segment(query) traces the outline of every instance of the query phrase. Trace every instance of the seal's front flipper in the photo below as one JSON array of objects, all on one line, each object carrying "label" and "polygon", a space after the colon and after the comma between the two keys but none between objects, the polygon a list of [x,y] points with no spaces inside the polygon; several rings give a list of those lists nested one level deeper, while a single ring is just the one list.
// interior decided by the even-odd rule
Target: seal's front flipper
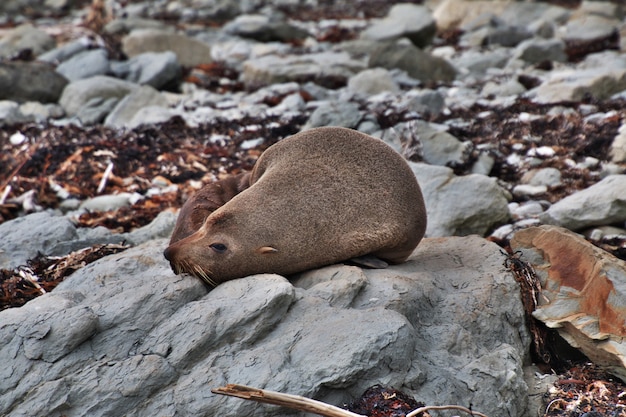
[{"label": "seal's front flipper", "polygon": [[352,258],[347,262],[357,266],[364,267],[372,269],[383,269],[389,267],[388,263],[371,254],[361,256]]}]

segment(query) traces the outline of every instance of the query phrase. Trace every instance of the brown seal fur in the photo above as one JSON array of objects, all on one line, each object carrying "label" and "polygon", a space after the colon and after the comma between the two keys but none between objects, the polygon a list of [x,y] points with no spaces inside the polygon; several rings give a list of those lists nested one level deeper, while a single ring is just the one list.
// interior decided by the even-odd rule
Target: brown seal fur
[{"label": "brown seal fur", "polygon": [[249,176],[241,175],[230,180],[228,184],[215,183],[198,192],[182,209],[169,246],[164,253],[176,273],[187,272],[197,276],[214,286],[228,280],[258,273],[274,273],[286,275],[370,254],[391,263],[404,262],[423,237],[426,226],[426,211],[421,191],[414,174],[402,156],[380,140],[350,129],[329,127],[305,130],[272,146],[262,154]]}]

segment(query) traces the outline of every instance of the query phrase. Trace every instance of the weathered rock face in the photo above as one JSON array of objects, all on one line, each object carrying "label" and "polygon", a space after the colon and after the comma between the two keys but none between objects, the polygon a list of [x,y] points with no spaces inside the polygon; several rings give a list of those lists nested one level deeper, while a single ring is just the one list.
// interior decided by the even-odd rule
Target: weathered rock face
[{"label": "weathered rock face", "polygon": [[544,223],[558,225],[573,230],[578,230],[592,226],[622,223],[626,221],[626,175],[612,175],[586,189],[573,194],[556,203],[540,216],[540,220]]},{"label": "weathered rock face", "polygon": [[561,336],[573,346],[578,348],[596,364],[606,367],[617,376],[626,381],[626,292],[626,263],[585,241],[582,237],[562,228],[551,226],[541,226],[518,231],[510,243],[513,249],[522,251],[522,258],[532,264],[541,280],[542,296],[534,316],[549,327],[558,329]]},{"label": "weathered rock face", "polygon": [[279,408],[212,395],[209,389],[228,383],[239,383],[308,396],[339,405],[361,394],[364,389],[379,382],[404,389],[429,404],[468,403],[490,415],[525,416],[527,387],[523,379],[522,364],[529,342],[517,285],[503,266],[499,247],[476,236],[463,238],[426,239],[407,263],[384,270],[362,270],[356,267],[337,265],[295,276],[291,282],[277,275],[259,275],[224,283],[208,293],[199,280],[173,275],[161,254],[165,239],[154,240],[120,254],[106,257],[79,270],[53,291],[19,308],[0,312],[0,357],[7,359],[0,371],[0,414],[9,416],[200,415],[238,416],[243,415],[297,415]]}]

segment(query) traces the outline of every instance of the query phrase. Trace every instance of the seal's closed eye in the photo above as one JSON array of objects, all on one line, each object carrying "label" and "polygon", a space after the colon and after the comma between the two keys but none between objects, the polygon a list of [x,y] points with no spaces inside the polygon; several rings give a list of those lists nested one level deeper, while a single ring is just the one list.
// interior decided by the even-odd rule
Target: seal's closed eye
[{"label": "seal's closed eye", "polygon": [[228,248],[227,247],[226,245],[219,243],[214,243],[209,245],[209,247],[215,251],[217,253],[222,253],[226,252]]}]

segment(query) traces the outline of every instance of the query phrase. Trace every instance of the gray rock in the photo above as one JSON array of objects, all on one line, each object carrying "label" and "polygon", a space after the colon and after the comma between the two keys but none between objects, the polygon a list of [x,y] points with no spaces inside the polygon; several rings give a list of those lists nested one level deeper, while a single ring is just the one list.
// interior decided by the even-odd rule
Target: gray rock
[{"label": "gray rock", "polygon": [[535,186],[539,185],[550,186],[555,186],[561,184],[561,173],[558,169],[547,167],[549,168],[535,169],[531,170],[524,174],[521,180],[524,183]]},{"label": "gray rock", "polygon": [[43,104],[37,101],[29,101],[20,105],[19,109],[21,113],[27,120],[39,123],[43,123],[50,119],[56,119],[64,116],[64,111],[58,104]]},{"label": "gray rock", "polygon": [[551,21],[560,24],[565,24],[571,14],[571,10],[564,7],[551,5],[546,3],[514,2],[505,2],[505,6],[501,13],[498,14],[498,19],[509,25],[517,25],[527,27],[538,21]]},{"label": "gray rock", "polygon": [[152,87],[147,84],[136,89],[124,97],[111,112],[106,118],[104,124],[109,127],[116,128],[131,127],[131,122],[141,109],[150,106],[154,106],[168,108],[168,103],[165,97]]},{"label": "gray rock", "polygon": [[364,38],[379,41],[386,41],[395,40],[404,37],[408,38],[417,47],[422,48],[430,44],[437,29],[435,20],[432,15],[429,9],[425,6],[406,3],[400,3],[392,6],[387,16],[376,22],[364,31],[362,35]]},{"label": "gray rock", "polygon": [[259,14],[251,15],[246,14],[238,16],[232,21],[225,25],[223,29],[226,33],[256,40],[262,42],[286,42],[306,39],[310,35],[306,30],[290,24],[281,19],[273,19],[268,16]]},{"label": "gray rock", "polygon": [[92,42],[86,38],[80,38],[80,39],[70,42],[37,56],[37,60],[54,64],[57,64],[63,62],[77,54],[85,51],[91,46]]},{"label": "gray rock", "polygon": [[362,71],[348,79],[348,90],[356,94],[364,95],[365,96],[378,94],[382,92],[389,92],[396,93],[400,91],[398,84],[396,83],[388,70],[383,68],[375,68]]},{"label": "gray rock", "polygon": [[193,67],[200,64],[212,62],[211,55],[211,49],[209,45],[187,36],[162,30],[146,29],[139,29],[132,32],[123,38],[122,43],[122,48],[125,54],[131,58],[137,55],[147,52],[165,52],[170,51],[176,54],[179,63],[184,66]]},{"label": "gray rock", "polygon": [[73,114],[74,119],[82,126],[90,126],[103,122],[107,116],[117,105],[120,99],[116,97],[105,98],[103,97],[93,97],[86,102],[84,107],[80,108],[74,116]]},{"label": "gray rock", "polygon": [[412,133],[421,145],[421,155],[424,161],[432,165],[439,165],[444,166],[450,164],[462,164],[466,159],[472,147],[471,142],[462,142],[446,131],[430,123],[417,121],[410,128]]},{"label": "gray rock", "polygon": [[611,36],[613,32],[618,31],[621,24],[620,20],[613,18],[609,18],[598,15],[591,14],[587,15],[577,16],[574,18],[569,20],[565,28],[565,32],[562,38],[566,41],[589,41],[605,39]]},{"label": "gray rock", "polygon": [[543,223],[560,226],[574,231],[593,226],[607,225],[623,223],[626,221],[626,175],[613,175],[607,177],[598,183],[586,189],[576,192],[552,205],[540,218]]},{"label": "gray rock", "polygon": [[514,187],[513,188],[512,192],[515,196],[520,197],[534,197],[542,195],[548,192],[548,187],[545,185],[535,185],[523,184],[519,184]]},{"label": "gray rock", "polygon": [[488,81],[483,87],[481,93],[482,96],[492,96],[496,98],[500,98],[504,97],[521,95],[522,93],[526,92],[526,88],[520,83],[514,79],[510,79],[501,83],[497,83],[492,81]]},{"label": "gray rock", "polygon": [[431,55],[412,45],[403,44],[400,42],[385,43],[374,49],[371,53],[368,65],[370,67],[381,67],[389,69],[399,68],[407,72],[408,75],[425,83],[439,81],[452,81],[456,76],[456,70],[450,63],[443,59]]},{"label": "gray rock", "polygon": [[0,62],[0,99],[6,99],[18,102],[37,101],[44,103],[57,102],[61,94],[68,82],[66,78],[59,74],[49,65],[44,63],[30,62]]},{"label": "gray rock", "polygon": [[19,103],[13,101],[7,100],[0,100],[0,126],[26,122],[28,119],[25,115],[20,112]]},{"label": "gray rock", "polygon": [[102,195],[86,199],[78,208],[82,211],[98,211],[102,212],[105,211],[116,210],[122,207],[131,205],[140,198],[140,194],[122,193],[109,195]]},{"label": "gray rock", "polygon": [[611,145],[611,160],[616,163],[621,163],[626,162],[626,124],[623,123],[620,128],[617,135],[614,139]]},{"label": "gray rock", "polygon": [[0,40],[0,57],[7,58],[15,55],[22,51],[30,50],[35,57],[55,47],[55,42],[53,38],[45,32],[32,26],[31,24],[25,24],[8,31]]},{"label": "gray rock", "polygon": [[253,89],[272,84],[296,81],[301,83],[312,81],[322,86],[334,88],[345,85],[349,78],[366,67],[362,62],[354,60],[345,52],[324,52],[303,55],[277,56],[270,55],[248,60],[243,64],[243,81],[249,88]]},{"label": "gray rock", "polygon": [[495,416],[499,411],[515,417],[526,415],[526,388],[521,369],[530,340],[516,282],[503,266],[499,246],[476,237],[424,240],[409,262],[380,271],[337,265],[305,273],[290,282],[277,275],[259,275],[227,282],[208,293],[199,279],[173,275],[161,253],[167,241],[158,240],[103,258],[77,271],[53,291],[21,307],[0,312],[0,354],[11,359],[0,371],[0,413],[7,416],[44,415],[218,415],[227,417],[244,415],[303,416],[277,407],[211,395],[208,390],[231,382],[302,395],[339,405],[361,395],[367,387],[379,383],[405,390],[428,404],[473,404],[474,408]]},{"label": "gray rock", "polygon": [[482,45],[498,45],[506,47],[512,47],[516,46],[523,41],[528,39],[534,36],[527,28],[515,25],[513,26],[503,25],[505,26],[498,26],[490,29],[482,41]]},{"label": "gray rock", "polygon": [[405,100],[400,104],[408,110],[424,115],[438,116],[444,109],[445,105],[445,98],[440,92],[429,89],[425,89],[417,91],[411,91],[407,94],[403,95],[402,99]]},{"label": "gray rock", "polygon": [[130,32],[137,29],[149,29],[167,31],[173,31],[172,27],[165,24],[162,21],[138,17],[130,16],[115,19],[107,23],[104,27],[104,32],[110,34],[121,34]]},{"label": "gray rock", "polygon": [[124,238],[130,245],[139,245],[150,241],[151,240],[162,238],[169,238],[176,222],[177,214],[172,211],[164,211],[159,213],[155,219],[147,225],[124,234]]},{"label": "gray rock", "polygon": [[351,102],[335,101],[323,103],[312,113],[304,128],[305,129],[324,126],[339,126],[351,128],[355,128],[363,117],[357,104]]},{"label": "gray rock", "polygon": [[626,89],[626,68],[618,68],[604,67],[601,68],[582,70],[577,71],[573,70],[564,70],[551,73],[549,79],[533,90],[529,91],[529,95],[536,101],[542,103],[546,103],[562,101],[580,101],[584,96],[589,95],[599,100],[605,99],[616,93]]},{"label": "gray rock", "polygon": [[509,207],[511,214],[512,219],[517,221],[518,220],[533,218],[544,212],[544,209],[540,202],[534,201],[528,201],[521,204],[515,203],[510,203]]},{"label": "gray rock", "polygon": [[45,211],[17,218],[0,224],[0,236],[4,237],[0,241],[0,269],[7,269],[14,268],[20,265],[25,265],[26,261],[36,256],[38,252],[45,254],[54,253],[56,245],[78,238],[76,229],[68,218]]},{"label": "gray rock", "polygon": [[135,84],[107,76],[96,76],[90,78],[73,82],[67,85],[62,94],[59,103],[64,109],[68,115],[72,116],[76,115],[87,108],[94,108],[99,106],[107,100],[112,99],[116,102],[134,90],[140,87]]},{"label": "gray rock", "polygon": [[149,85],[157,89],[159,89],[167,85],[174,86],[178,84],[182,75],[182,69],[177,59],[176,55],[169,50],[168,52],[154,53],[149,52],[140,54],[124,62],[113,63],[111,69],[118,77],[134,83]]},{"label": "gray rock", "polygon": [[529,39],[519,44],[515,50],[513,58],[519,59],[532,64],[548,61],[565,62],[567,61],[567,56],[565,53],[565,43],[559,39]]},{"label": "gray rock", "polygon": [[500,68],[504,67],[511,57],[511,52],[507,49],[503,48],[499,48],[494,50],[482,51],[471,49],[465,52],[461,53],[458,57],[451,59],[452,62],[461,74],[468,74],[473,76],[484,77],[488,69],[493,68]]},{"label": "gray rock", "polygon": [[434,166],[418,163],[410,163],[424,194],[428,217],[427,236],[432,237],[475,234],[484,235],[497,226],[506,222],[509,218],[508,202],[509,196],[507,192],[499,187],[495,179],[477,174],[472,174],[464,176],[455,176],[451,168]]},{"label": "gray rock", "polygon": [[58,65],[56,70],[71,82],[99,75],[106,75],[110,70],[110,65],[107,52],[103,49],[94,49],[77,53],[67,60]]},{"label": "gray rock", "polygon": [[[190,115],[185,113],[181,114],[179,111],[159,105],[152,105],[140,108],[126,125],[126,128],[133,129],[142,125],[154,125],[166,122],[176,116],[181,116],[189,126],[197,126],[198,124],[197,115]],[[200,122],[206,122],[210,118],[203,114],[204,117],[200,117]]]}]

